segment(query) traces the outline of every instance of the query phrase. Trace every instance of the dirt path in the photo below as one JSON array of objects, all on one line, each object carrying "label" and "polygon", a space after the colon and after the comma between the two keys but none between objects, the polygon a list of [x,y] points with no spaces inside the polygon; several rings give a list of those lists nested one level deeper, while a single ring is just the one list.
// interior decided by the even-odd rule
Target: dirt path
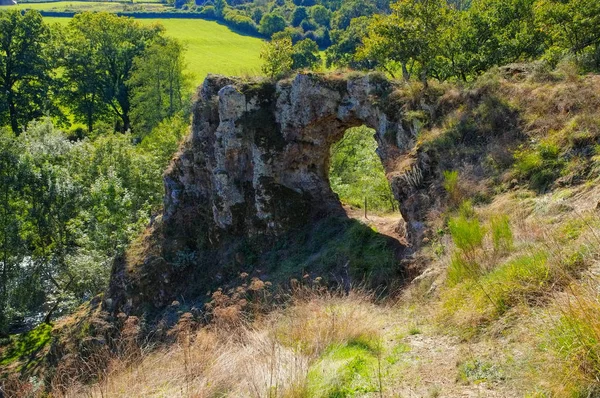
[{"label": "dirt path", "polygon": [[380,234],[388,236],[396,240],[406,247],[407,243],[401,225],[402,217],[399,213],[377,214],[368,212],[366,219],[364,209],[360,209],[347,205],[342,205],[348,217],[355,219],[375,229]]}]

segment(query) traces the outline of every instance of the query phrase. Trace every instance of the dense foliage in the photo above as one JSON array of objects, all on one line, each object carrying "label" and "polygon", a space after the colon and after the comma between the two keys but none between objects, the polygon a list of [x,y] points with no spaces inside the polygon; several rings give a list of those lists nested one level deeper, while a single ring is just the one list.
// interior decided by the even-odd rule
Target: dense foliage
[{"label": "dense foliage", "polygon": [[[595,0],[474,0],[467,6],[441,0],[400,0],[391,6],[391,13],[373,17],[369,24],[368,33],[354,54],[346,55],[346,59],[338,64],[352,65],[360,61],[373,65],[393,75],[399,70],[406,80],[416,75],[425,82],[432,77],[439,80],[458,79],[467,81],[495,66],[505,65],[511,63],[535,60],[541,57],[553,66],[566,57],[574,57],[588,70],[599,68],[600,34],[597,23],[600,17],[600,7]],[[334,61],[338,51],[332,50]]]},{"label": "dense foliage", "polygon": [[331,150],[330,179],[331,188],[338,194],[342,202],[362,209],[366,203],[368,209],[382,212],[395,210],[395,200],[392,193],[380,159],[376,152],[377,143],[373,137],[375,133],[373,129],[362,127],[349,129],[341,140],[332,146]]},{"label": "dense foliage", "polygon": [[[68,309],[105,289],[113,257],[122,252],[129,241],[157,211],[162,199],[161,175],[187,128],[185,113],[188,95],[187,80],[183,74],[182,45],[164,36],[160,25],[145,27],[131,19],[104,13],[78,15],[64,28],[47,26],[38,12],[7,11],[0,13],[0,124],[7,126],[0,129],[0,293],[0,336],[9,331],[9,327],[35,314],[41,320]],[[68,128],[65,133],[54,126]],[[71,119],[84,125],[70,124]]]}]

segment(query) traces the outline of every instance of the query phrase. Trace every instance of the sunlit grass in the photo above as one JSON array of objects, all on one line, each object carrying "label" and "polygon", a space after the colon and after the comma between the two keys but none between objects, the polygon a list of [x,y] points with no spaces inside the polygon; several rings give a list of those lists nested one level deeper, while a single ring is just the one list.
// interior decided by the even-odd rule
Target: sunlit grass
[{"label": "sunlit grass", "polygon": [[[139,19],[140,23],[144,24],[161,23],[166,29],[166,35],[178,39],[186,45],[186,72],[191,74],[194,85],[199,85],[209,73],[235,76],[254,75],[259,75],[261,62],[259,56],[263,40],[254,37],[237,34],[225,26],[212,21],[197,19]],[[64,24],[68,23],[69,18],[45,17],[46,22]]]}]

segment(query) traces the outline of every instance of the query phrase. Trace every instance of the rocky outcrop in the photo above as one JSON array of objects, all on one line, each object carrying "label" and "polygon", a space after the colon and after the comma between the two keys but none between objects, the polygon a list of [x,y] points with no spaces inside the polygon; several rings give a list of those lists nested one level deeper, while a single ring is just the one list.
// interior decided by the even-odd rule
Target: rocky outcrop
[{"label": "rocky outcrop", "polygon": [[427,157],[416,157],[415,138],[410,129],[404,128],[399,108],[392,103],[393,84],[377,75],[367,75],[350,78],[299,73],[295,78],[278,82],[248,83],[218,76],[208,76],[201,89],[195,109],[192,133],[182,152],[167,172],[165,178],[166,194],[163,222],[168,222],[184,209],[202,206],[207,214],[210,234],[281,235],[297,225],[341,210],[340,202],[330,187],[328,177],[330,146],[342,138],[348,128],[364,125],[375,129],[378,152],[411,234],[420,229],[422,199],[416,192],[430,170]]},{"label": "rocky outcrop", "polygon": [[[173,264],[200,261],[197,256],[208,256],[215,260],[233,247],[236,238],[245,238],[256,242],[278,239],[303,226],[322,218],[344,213],[340,203],[330,187],[328,178],[330,146],[341,139],[348,128],[365,125],[374,129],[380,157],[405,222],[409,240],[414,243],[419,241],[423,226],[424,211],[430,206],[425,188],[433,170],[430,157],[418,150],[414,130],[402,118],[402,104],[396,99],[394,83],[377,74],[344,76],[339,75],[299,74],[292,78],[277,82],[263,81],[248,81],[212,75],[206,78],[198,93],[194,109],[192,131],[164,176],[166,191],[163,216],[137,245],[143,248],[136,257],[130,254],[116,264],[111,286],[112,296],[123,296],[118,292],[135,290],[154,291],[154,300],[161,302],[162,288],[155,284],[173,284],[178,277]],[[218,268],[204,271],[219,274]],[[182,283],[191,279],[187,274]],[[127,273],[138,273],[134,278]]]}]

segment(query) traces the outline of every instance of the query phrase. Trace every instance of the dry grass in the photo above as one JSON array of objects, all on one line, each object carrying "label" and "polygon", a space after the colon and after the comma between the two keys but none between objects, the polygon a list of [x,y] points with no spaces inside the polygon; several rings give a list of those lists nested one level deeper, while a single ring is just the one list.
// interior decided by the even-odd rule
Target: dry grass
[{"label": "dry grass", "polygon": [[90,386],[72,386],[65,392],[64,397],[165,397],[203,397],[207,396],[248,397],[300,397],[306,395],[306,381],[310,365],[328,348],[360,339],[376,341],[382,323],[381,316],[370,296],[358,292],[345,296],[329,293],[310,292],[302,288],[292,299],[293,304],[250,323],[241,321],[234,328],[230,322],[226,328],[213,324],[196,331],[180,331],[175,345],[165,349],[153,350],[145,349],[135,361],[114,358],[102,381]]}]

